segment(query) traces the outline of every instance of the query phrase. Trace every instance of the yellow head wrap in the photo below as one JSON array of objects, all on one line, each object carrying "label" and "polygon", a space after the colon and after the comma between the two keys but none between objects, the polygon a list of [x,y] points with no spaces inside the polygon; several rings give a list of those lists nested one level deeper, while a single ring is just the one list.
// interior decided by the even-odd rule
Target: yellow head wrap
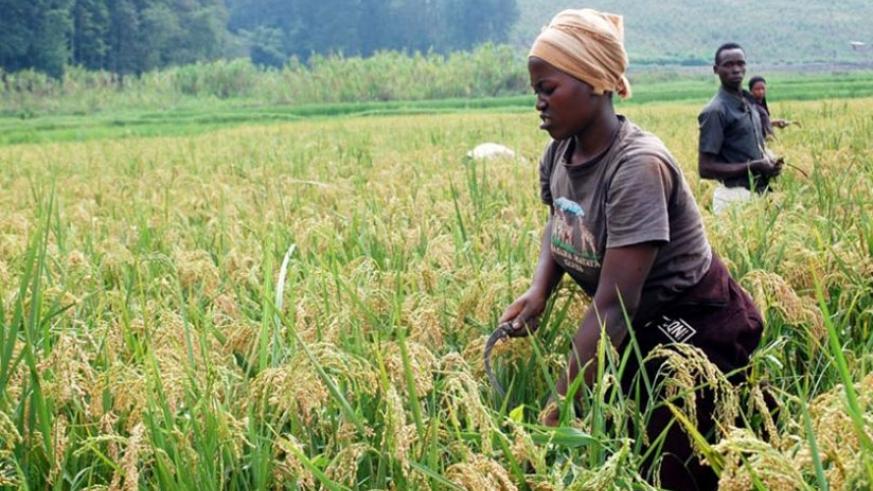
[{"label": "yellow head wrap", "polygon": [[562,71],[592,86],[596,94],[607,92],[615,92],[623,98],[631,97],[630,83],[625,76],[628,60],[623,44],[623,18],[619,15],[604,13],[591,9],[569,9],[558,13],[536,39],[531,48],[529,56],[540,58]]}]

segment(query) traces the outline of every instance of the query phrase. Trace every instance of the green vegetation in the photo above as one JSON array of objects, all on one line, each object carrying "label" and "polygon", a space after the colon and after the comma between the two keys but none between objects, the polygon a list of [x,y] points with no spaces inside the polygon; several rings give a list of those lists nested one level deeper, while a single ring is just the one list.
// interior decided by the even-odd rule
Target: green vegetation
[{"label": "green vegetation", "polygon": [[[0,395],[0,485],[28,489],[518,489],[649,489],[638,472],[643,454],[639,433],[650,413],[614,389],[623,367],[620,355],[601,345],[603,375],[595,387],[583,389],[582,416],[553,431],[536,423],[588,299],[567,279],[551,303],[536,335],[499,344],[492,358],[509,397],[497,399],[483,374],[481,349],[500,312],[528,284],[536,259],[545,211],[538,198],[536,161],[547,140],[530,111],[326,118],[224,129],[200,135],[0,146]],[[764,313],[767,325],[746,386],[733,389],[693,350],[666,349],[671,368],[639,388],[648,392],[669,384],[678,425],[688,420],[691,407],[683,401],[696,384],[719,387],[723,428],[713,445],[697,438],[698,448],[718,470],[726,489],[868,489],[873,481],[873,334],[873,222],[868,204],[873,181],[873,99],[773,102],[774,113],[805,124],[782,131],[773,148],[810,176],[786,169],[775,192],[716,219],[707,210],[714,184],[696,179],[696,102],[627,105],[622,111],[662,138],[680,162],[703,215],[712,244]],[[499,141],[517,149],[519,158],[480,162],[465,159],[466,150],[483,141]],[[773,413],[764,403],[765,394],[777,402]]]},{"label": "green vegetation", "polygon": [[[480,96],[505,90],[504,80],[513,80],[514,96],[413,100],[423,96],[466,91],[468,86],[452,84],[448,75],[431,80],[430,84],[393,84],[396,97],[407,96],[408,100],[364,102],[328,102],[290,105],[283,99],[292,89],[286,86],[286,92],[270,90],[283,80],[306,87],[316,79],[327,86],[335,87],[349,80],[357,81],[338,91],[351,99],[373,97],[373,91],[382,90],[374,79],[370,85],[352,71],[379,73],[364,63],[345,68],[332,78],[328,69],[319,70],[317,77],[282,73],[230,70],[220,63],[215,65],[178,69],[188,74],[179,77],[189,82],[180,87],[196,87],[179,91],[180,83],[171,82],[178,72],[157,73],[120,92],[87,80],[91,73],[83,72],[80,80],[71,72],[60,85],[43,78],[44,85],[30,93],[16,93],[1,100],[6,108],[0,119],[0,145],[20,143],[46,143],[56,141],[79,141],[98,138],[189,135],[226,127],[348,115],[368,116],[398,114],[433,114],[464,111],[530,111],[534,103],[532,95],[520,95],[530,92],[521,72],[505,78],[484,74],[473,91]],[[873,73],[856,72],[851,74],[826,76],[774,76],[768,78],[771,101],[806,100],[873,96]],[[658,102],[693,101],[701,105],[715,93],[715,82],[709,77],[658,82],[643,75],[639,84],[634,77],[633,98],[616,102],[620,108]],[[459,77],[460,65],[472,62],[477,66],[485,66],[496,58],[512,63],[512,55],[506,51],[489,52],[487,46],[465,58],[449,58],[444,65],[420,65]],[[377,57],[367,61],[395,71],[382,74],[383,78],[412,79],[418,70],[402,67],[402,58],[392,65],[387,59]],[[309,97],[334,99],[336,94],[313,87]],[[228,97],[218,98],[214,95],[225,90]]]},{"label": "green vegetation", "polygon": [[524,93],[528,84],[524,62],[507,46],[484,45],[471,52],[457,52],[447,56],[437,54],[408,56],[397,52],[383,52],[369,58],[333,56],[312,58],[308,65],[290,64],[280,70],[260,70],[246,60],[220,61],[207,64],[197,64],[146,73],[137,78],[129,77],[121,86],[111,73],[80,70],[69,70],[60,81],[30,70],[5,75],[6,82],[0,86],[0,111],[7,114],[68,113],[86,113],[132,109],[164,110],[192,99],[220,100],[235,99],[258,105],[276,105],[484,97]]},{"label": "green vegetation", "polygon": [[130,111],[88,116],[52,116],[24,119],[13,117],[0,118],[0,145],[16,143],[64,141],[78,141],[96,138],[142,136],[181,135],[201,133],[224,127],[259,123],[266,124],[284,121],[294,121],[306,118],[326,118],[345,115],[364,116],[453,112],[478,109],[505,110],[509,109],[528,110],[532,104],[531,98],[527,96],[483,99],[453,99],[434,101],[388,102],[303,105],[305,106],[249,107],[239,105],[191,101],[191,108],[159,112],[145,111]]}]

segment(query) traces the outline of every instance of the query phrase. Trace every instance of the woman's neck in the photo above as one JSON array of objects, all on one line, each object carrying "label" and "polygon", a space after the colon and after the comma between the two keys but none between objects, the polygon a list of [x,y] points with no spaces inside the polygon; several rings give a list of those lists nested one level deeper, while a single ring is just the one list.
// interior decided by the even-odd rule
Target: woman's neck
[{"label": "woman's neck", "polygon": [[575,143],[572,156],[572,164],[577,164],[586,162],[599,155],[610,146],[620,128],[621,124],[613,110],[604,111],[581,132],[573,137]]}]

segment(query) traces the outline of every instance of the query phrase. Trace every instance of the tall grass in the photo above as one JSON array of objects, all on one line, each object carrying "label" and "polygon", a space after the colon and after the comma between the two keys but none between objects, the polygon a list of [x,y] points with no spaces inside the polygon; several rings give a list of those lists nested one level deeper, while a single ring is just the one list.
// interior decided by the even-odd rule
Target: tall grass
[{"label": "tall grass", "polygon": [[25,116],[49,112],[86,113],[109,109],[126,110],[133,108],[166,108],[189,104],[192,99],[209,101],[233,99],[258,101],[262,104],[298,104],[484,97],[523,93],[529,84],[521,55],[509,46],[486,44],[468,52],[455,52],[448,55],[392,52],[379,52],[370,57],[314,56],[305,65],[293,59],[281,69],[260,69],[246,59],[226,60],[188,65],[124,77],[104,72],[94,72],[71,67],[59,81],[37,72],[25,71],[2,75],[3,82],[0,86],[0,111]]},{"label": "tall grass", "polygon": [[[31,488],[324,489],[650,489],[639,469],[647,450],[639,435],[654,407],[637,408],[632,395],[613,390],[633,352],[615,353],[605,344],[597,351],[602,372],[594,388],[581,387],[583,414],[555,432],[536,424],[588,299],[570,282],[562,283],[535,336],[499,344],[493,352],[497,373],[509,391],[505,400],[495,397],[482,371],[481,348],[502,309],[530,281],[546,211],[538,201],[536,162],[547,138],[536,130],[536,115],[488,113],[329,119],[224,130],[195,136],[6,146],[0,152],[0,326],[0,477],[5,485]],[[869,208],[873,99],[775,104],[774,113],[806,124],[783,131],[773,147],[810,174],[808,179],[787,168],[774,194],[718,219],[703,211],[710,239],[766,315],[766,330],[746,387],[727,390],[720,409],[738,412],[737,429],[726,425],[713,442],[698,438],[698,449],[717,463],[727,489],[809,488],[862,489],[870,485],[871,335],[873,225]],[[700,206],[710,202],[713,185],[695,177],[696,105],[627,106],[630,117],[661,136],[677,156]],[[672,366],[689,371],[638,382],[638,393],[670,390],[679,425],[689,417],[688,390],[720,380],[694,352],[674,352]],[[472,163],[463,156],[476,142],[505,142],[519,151],[519,159]],[[775,399],[778,409],[772,412],[762,400]]]},{"label": "tall grass", "polygon": [[[454,52],[448,55],[384,51],[367,58],[338,56],[312,56],[306,65],[292,58],[282,69],[261,69],[246,59],[225,60],[175,67],[124,77],[110,73],[70,67],[59,80],[33,71],[0,74],[0,114],[25,120],[48,115],[88,115],[102,113],[119,120],[132,111],[145,111],[163,116],[169,110],[183,113],[172,116],[190,116],[206,107],[210,111],[257,107],[274,111],[276,106],[290,106],[380,102],[486,98],[526,95],[530,93],[524,51],[505,45],[486,44],[469,51]],[[771,100],[812,100],[826,98],[873,96],[870,71],[848,73],[808,74],[767,73]],[[713,76],[706,70],[680,73],[669,69],[651,70],[632,63],[629,76],[634,87],[633,103],[698,99],[708,99],[716,88]]]}]

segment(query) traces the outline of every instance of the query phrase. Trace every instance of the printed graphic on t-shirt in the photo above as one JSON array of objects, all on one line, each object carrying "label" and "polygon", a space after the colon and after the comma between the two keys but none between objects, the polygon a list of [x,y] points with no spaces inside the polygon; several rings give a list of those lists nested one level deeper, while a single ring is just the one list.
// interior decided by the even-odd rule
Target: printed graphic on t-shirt
[{"label": "printed graphic on t-shirt", "polygon": [[583,223],[584,211],[580,205],[564,197],[560,197],[553,201],[555,209],[551,239],[551,249],[553,256],[573,269],[581,270],[601,267],[600,259],[597,255],[594,237]]}]

